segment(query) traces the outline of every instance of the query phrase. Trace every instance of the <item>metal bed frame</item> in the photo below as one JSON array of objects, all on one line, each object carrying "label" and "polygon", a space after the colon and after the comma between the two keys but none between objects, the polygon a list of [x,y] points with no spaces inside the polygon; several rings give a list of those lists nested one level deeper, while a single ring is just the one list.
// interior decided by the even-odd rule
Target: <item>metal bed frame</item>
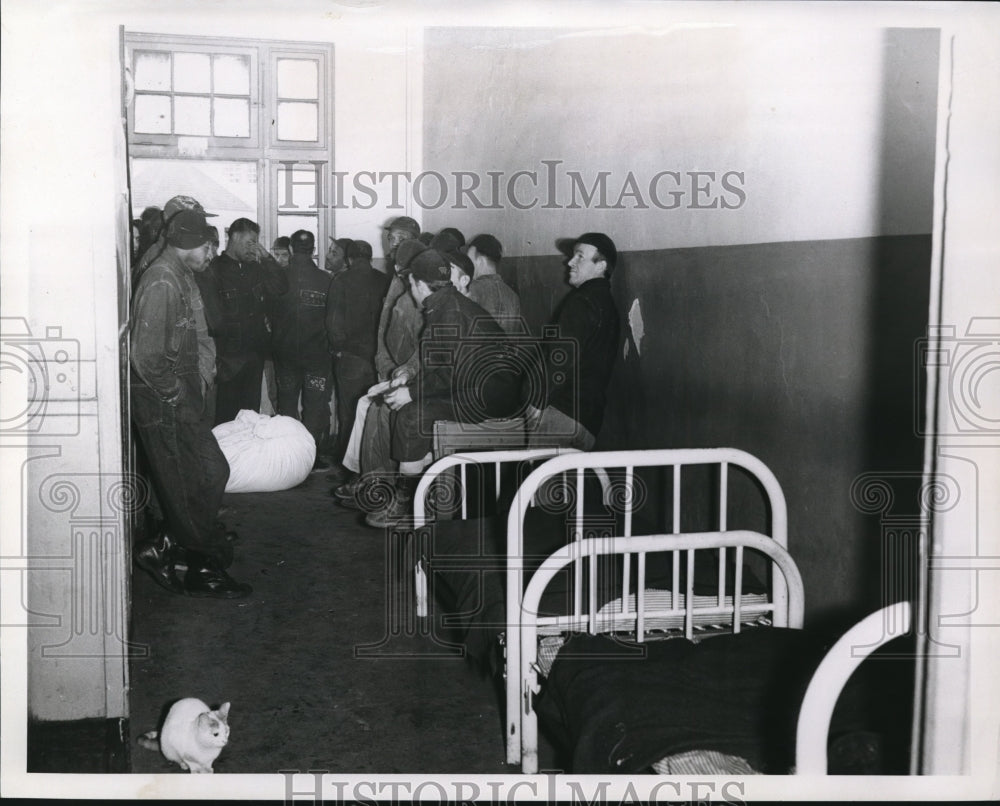
[{"label": "metal bed frame", "polygon": [[[559,551],[550,561],[574,566],[574,601],[571,615],[538,626],[546,632],[556,632],[575,625],[596,631],[596,573],[589,574],[588,603],[583,602],[583,562],[575,562],[571,552],[588,552],[579,556],[594,564],[598,555],[609,553],[639,554],[642,569],[642,552],[675,550],[673,591],[679,591],[679,552],[688,551],[687,596],[675,596],[668,611],[649,612],[642,589],[632,586],[629,562],[623,565],[622,591],[635,590],[636,624],[647,630],[661,617],[674,618],[689,639],[696,623],[730,621],[737,632],[745,619],[767,611],[773,615],[775,626],[796,626],[788,620],[801,604],[801,583],[796,571],[787,582],[787,507],[781,487],[771,471],[756,457],[734,448],[712,448],[586,452],[564,449],[509,450],[451,454],[435,463],[423,475],[414,497],[414,525],[421,528],[428,520],[426,497],[436,479],[457,467],[464,494],[468,464],[493,464],[498,468],[508,462],[543,461],[520,483],[507,518],[507,534],[505,677],[507,763],[518,764],[522,757],[523,684],[521,679],[523,642],[524,566],[523,525],[528,508],[535,505],[545,484],[575,485],[575,516],[565,557]],[[728,535],[740,535],[769,547],[761,550],[771,559],[771,597],[765,606],[742,605],[740,596],[726,597],[726,549],[741,551]],[[637,468],[671,468],[673,495],[671,525],[655,538],[656,549],[642,548],[650,538],[632,536],[632,516],[638,496],[635,474]],[[711,465],[719,468],[718,532],[685,535],[681,529],[683,467]],[[728,530],[729,468],[741,468],[762,487],[770,512],[770,536]],[[604,504],[611,504],[623,520],[623,531],[612,538],[593,538],[584,533],[584,476],[589,471],[601,481]],[[690,590],[695,549],[708,548],[705,535],[710,533],[719,556],[718,594],[709,605],[696,601]],[[416,571],[417,615],[427,616],[427,579],[419,562]],[[606,631],[619,628],[620,617],[632,618],[624,595],[621,614],[600,626]],[[735,592],[741,591],[741,566],[737,564]],[[465,518],[468,504],[462,496],[461,514]],[[793,601],[789,599],[789,586],[793,586]],[[613,484],[609,471],[617,471]],[[496,495],[500,495],[498,474]]]},{"label": "metal bed frame", "polygon": [[[664,624],[664,616],[673,616],[682,623],[685,637],[692,637],[696,606],[692,580],[696,552],[733,549],[736,563],[734,593],[729,604],[723,606],[721,591],[718,606],[710,609],[711,620],[737,634],[748,618],[770,613],[775,625],[801,629],[804,609],[804,593],[801,577],[789,553],[771,537],[745,530],[613,538],[587,538],[570,544],[548,557],[532,576],[521,604],[519,623],[509,628],[509,644],[520,643],[519,683],[520,697],[512,703],[508,700],[508,720],[520,719],[519,759],[524,773],[533,774],[538,772],[538,725],[532,697],[539,692],[538,637],[545,627],[554,625],[562,631],[595,633],[608,632],[607,625],[614,623],[616,632],[625,629],[640,643],[648,638],[650,631]],[[577,567],[588,561],[593,566],[597,557],[614,554],[638,557],[638,573],[635,582],[636,597],[633,608],[625,594],[620,601],[620,612],[602,616],[596,608],[596,590],[591,586],[588,611],[569,617],[538,617],[538,609],[543,591],[560,570],[570,565]],[[686,553],[688,572],[683,607],[674,602],[670,611],[647,611],[644,600],[646,556],[654,552]],[[780,605],[776,601],[742,606],[742,565],[744,549],[757,551],[768,556],[780,571],[788,593]],[[513,671],[508,664],[508,681]],[[516,717],[511,711],[520,708]]]}]

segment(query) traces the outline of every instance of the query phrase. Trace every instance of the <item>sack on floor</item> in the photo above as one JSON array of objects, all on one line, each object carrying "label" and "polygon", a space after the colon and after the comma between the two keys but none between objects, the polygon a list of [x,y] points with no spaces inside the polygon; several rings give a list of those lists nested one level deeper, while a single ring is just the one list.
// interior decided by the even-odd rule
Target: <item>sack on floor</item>
[{"label": "sack on floor", "polygon": [[313,437],[301,422],[288,416],[269,416],[249,410],[241,410],[234,421],[220,424],[212,430],[230,466],[230,475],[225,492],[268,492],[288,489],[302,483],[310,473],[315,459],[316,447]]}]

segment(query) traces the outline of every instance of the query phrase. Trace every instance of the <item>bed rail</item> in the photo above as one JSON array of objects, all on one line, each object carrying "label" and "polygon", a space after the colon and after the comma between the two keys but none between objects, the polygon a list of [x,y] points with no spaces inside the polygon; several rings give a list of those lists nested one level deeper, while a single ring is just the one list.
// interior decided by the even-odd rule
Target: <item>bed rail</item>
[{"label": "bed rail", "polygon": [[[771,529],[770,541],[783,549],[787,547],[787,506],[779,483],[768,467],[753,455],[734,448],[707,448],[703,449],[663,449],[577,453],[551,457],[528,475],[520,486],[508,516],[506,598],[508,629],[520,621],[524,578],[523,524],[527,510],[535,501],[543,485],[558,477],[563,484],[575,477],[576,520],[572,541],[584,541],[584,477],[586,471],[603,472],[605,479],[609,470],[621,470],[624,483],[605,487],[604,499],[613,501],[624,522],[623,539],[632,538],[632,515],[638,497],[634,473],[637,468],[657,467],[673,469],[673,495],[670,534],[681,537],[682,491],[682,470],[685,466],[712,465],[720,467],[718,530],[726,533],[730,467],[735,466],[749,473],[763,488],[770,509]],[[520,682],[517,673],[521,667],[521,641],[506,640],[507,762],[515,765],[521,758]],[[789,592],[778,562],[773,561],[771,594],[776,616],[787,610]],[[725,589],[725,546],[721,545],[719,592]],[[581,596],[582,566],[574,567],[576,596]],[[678,589],[679,563],[674,562],[674,591]],[[624,587],[629,588],[627,570]]]},{"label": "bed rail", "polygon": [[[468,502],[467,468],[471,465],[482,466],[491,465],[495,468],[494,501],[499,500],[501,493],[501,467],[506,464],[518,464],[526,462],[538,462],[565,454],[577,454],[581,452],[574,448],[551,448],[513,449],[454,453],[437,460],[422,475],[414,494],[414,528],[424,527],[428,521],[427,499],[433,485],[451,471],[457,472],[459,514],[462,519],[468,518]],[[427,618],[429,610],[427,575],[422,559],[418,559],[414,572],[414,584],[417,618]],[[600,474],[607,495],[609,485],[606,474]]]},{"label": "bed rail", "polygon": [[[645,556],[655,552],[686,553],[689,572],[683,606],[675,611],[682,613],[685,636],[690,639],[698,608],[692,593],[692,574],[696,552],[730,548],[736,553],[736,569],[742,566],[743,552],[747,549],[765,554],[779,571],[788,594],[784,601],[742,608],[742,582],[737,571],[731,606],[710,609],[710,618],[717,623],[727,622],[735,633],[752,614],[771,613],[775,623],[799,629],[803,626],[804,592],[801,576],[789,553],[770,536],[745,530],[605,538],[587,538],[571,543],[548,557],[533,574],[525,592],[517,621],[508,625],[508,648],[516,644],[520,647],[517,684],[518,696],[508,702],[508,720],[520,723],[519,759],[525,774],[537,773],[537,716],[534,711],[533,696],[539,692],[538,635],[548,625],[558,623],[567,631],[596,633],[613,630],[634,631],[637,642],[643,641],[661,613],[645,611],[643,598]],[[575,613],[568,621],[538,616],[542,594],[559,571],[570,565],[594,564],[599,555],[637,556],[639,563],[639,572],[635,581],[636,607],[628,609],[628,590],[623,591],[622,612],[610,619],[599,614],[595,590],[590,591],[587,611]],[[508,655],[508,681],[515,670]]]},{"label": "bed rail", "polygon": [[911,604],[905,600],[883,608],[867,616],[844,634],[827,653],[812,677],[803,699],[798,718],[796,740],[796,775],[826,775],[828,771],[828,736],[831,719],[841,691],[859,665],[877,649],[889,641],[910,631],[911,617]]}]

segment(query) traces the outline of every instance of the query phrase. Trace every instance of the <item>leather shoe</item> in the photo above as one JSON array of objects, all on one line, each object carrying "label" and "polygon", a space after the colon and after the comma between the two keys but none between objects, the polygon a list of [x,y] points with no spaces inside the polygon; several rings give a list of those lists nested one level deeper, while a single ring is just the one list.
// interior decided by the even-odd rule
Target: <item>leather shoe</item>
[{"label": "leather shoe", "polygon": [[340,499],[355,499],[360,491],[361,485],[361,477],[359,476],[350,481],[339,485],[332,490],[332,495]]},{"label": "leather shoe", "polygon": [[193,597],[218,598],[230,599],[244,597],[252,593],[252,588],[249,584],[237,582],[222,569],[211,563],[205,563],[193,567],[189,567],[184,579],[184,587],[187,594]]},{"label": "leather shoe", "polygon": [[160,586],[174,593],[181,594],[185,593],[184,585],[177,575],[176,566],[178,555],[183,553],[183,549],[175,544],[169,535],[161,532],[153,538],[143,541],[135,546],[134,560],[137,565],[151,575]]},{"label": "leather shoe", "polygon": [[193,567],[199,567],[204,565],[213,566],[217,566],[222,569],[226,569],[230,567],[234,559],[234,551],[232,545],[228,543],[223,543],[217,547],[217,553],[213,555],[187,550],[187,559],[183,562],[188,568]]},{"label": "leather shoe", "polygon": [[365,521],[367,525],[377,528],[388,528],[393,527],[405,520],[412,518],[412,497],[397,489],[389,505],[366,516]]}]

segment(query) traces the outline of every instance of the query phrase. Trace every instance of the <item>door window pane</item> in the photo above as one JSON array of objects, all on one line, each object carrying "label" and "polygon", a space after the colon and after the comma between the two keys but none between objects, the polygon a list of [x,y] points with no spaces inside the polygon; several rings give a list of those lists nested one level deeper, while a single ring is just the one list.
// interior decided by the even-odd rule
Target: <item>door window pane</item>
[{"label": "door window pane", "polygon": [[214,55],[214,92],[218,94],[243,95],[250,95],[250,60],[247,56],[225,55]]},{"label": "door window pane", "polygon": [[211,90],[210,58],[208,54],[192,53],[175,53],[174,58],[173,89],[175,92],[208,94]]},{"label": "door window pane", "polygon": [[221,137],[250,137],[250,109],[249,100],[222,98],[215,97],[214,102],[215,115],[214,120],[214,135]]},{"label": "door window pane", "polygon": [[314,103],[290,102],[279,102],[277,113],[278,140],[314,142],[318,140],[318,105]]},{"label": "door window pane", "polygon": [[171,100],[169,96],[149,95],[137,94],[135,99],[134,128],[137,133],[150,134],[171,134]]},{"label": "door window pane", "polygon": [[181,135],[207,136],[211,134],[211,104],[209,98],[179,96],[175,96],[174,101],[175,118],[174,133]]},{"label": "door window pane", "polygon": [[209,223],[218,227],[223,247],[225,246],[225,229],[237,218],[243,217],[260,222],[257,204],[257,163],[253,162],[133,158],[131,177],[133,217],[138,217],[146,206],[155,206],[161,209],[169,199],[176,195],[189,195],[198,200],[207,212],[216,214],[215,218],[209,218]]},{"label": "door window pane", "polygon": [[171,88],[171,57],[169,53],[150,51],[137,51],[135,58],[135,87],[137,91],[144,90],[169,92]]},{"label": "door window pane", "polygon": [[317,195],[316,183],[317,179],[316,167],[309,165],[296,165],[290,172],[285,165],[279,164],[277,171],[277,182],[276,187],[279,213],[290,212],[298,213],[317,209],[317,205],[325,204],[325,197]]},{"label": "door window pane", "polygon": [[[301,229],[309,231],[316,237],[317,235],[318,217],[315,215],[289,215],[279,214],[277,219],[278,223],[278,233],[276,237],[290,236],[295,232]],[[316,248],[325,252],[326,247],[317,241]]]},{"label": "door window pane", "polygon": [[318,64],[316,60],[293,59],[277,59],[277,81],[278,97],[286,99],[315,99],[319,98],[318,81]]}]

